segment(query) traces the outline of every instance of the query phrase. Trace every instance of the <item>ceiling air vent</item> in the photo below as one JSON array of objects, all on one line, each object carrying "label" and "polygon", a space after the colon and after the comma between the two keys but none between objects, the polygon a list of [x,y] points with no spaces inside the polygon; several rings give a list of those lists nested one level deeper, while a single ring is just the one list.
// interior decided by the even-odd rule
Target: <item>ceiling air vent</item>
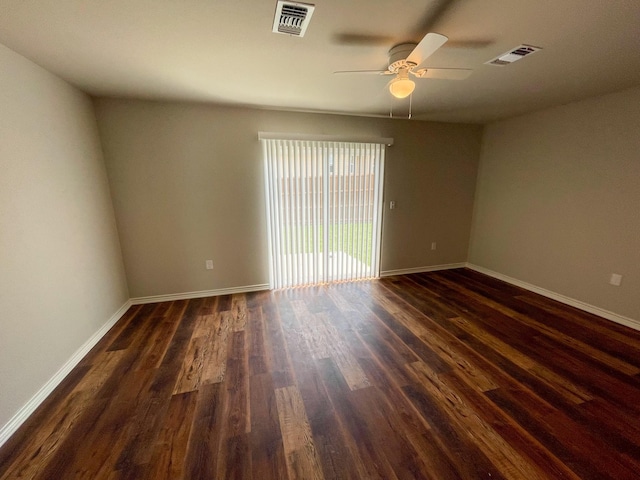
[{"label": "ceiling air vent", "polygon": [[503,66],[512,63],[540,50],[542,48],[529,45],[520,45],[512,50],[501,55],[492,60],[484,63],[490,65]]},{"label": "ceiling air vent", "polygon": [[304,36],[315,7],[314,5],[294,2],[288,2],[280,0],[277,3],[272,32],[301,37]]}]

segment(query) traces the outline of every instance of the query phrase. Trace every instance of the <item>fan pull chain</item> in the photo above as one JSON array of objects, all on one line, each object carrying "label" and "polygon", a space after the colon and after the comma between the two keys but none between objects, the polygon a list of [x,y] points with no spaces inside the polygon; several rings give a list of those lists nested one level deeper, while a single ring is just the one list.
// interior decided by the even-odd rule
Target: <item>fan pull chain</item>
[{"label": "fan pull chain", "polygon": [[409,108],[408,119],[411,119],[412,113],[412,94],[410,94],[409,99]]}]

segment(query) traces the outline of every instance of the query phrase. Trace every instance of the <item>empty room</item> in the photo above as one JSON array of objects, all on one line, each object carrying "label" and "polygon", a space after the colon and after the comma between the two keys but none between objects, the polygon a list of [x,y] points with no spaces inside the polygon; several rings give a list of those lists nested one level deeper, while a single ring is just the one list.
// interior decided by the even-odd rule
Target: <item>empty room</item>
[{"label": "empty room", "polygon": [[275,0],[0,0],[0,480],[147,479],[430,479],[640,479],[640,3],[636,0],[396,0],[291,2]]}]

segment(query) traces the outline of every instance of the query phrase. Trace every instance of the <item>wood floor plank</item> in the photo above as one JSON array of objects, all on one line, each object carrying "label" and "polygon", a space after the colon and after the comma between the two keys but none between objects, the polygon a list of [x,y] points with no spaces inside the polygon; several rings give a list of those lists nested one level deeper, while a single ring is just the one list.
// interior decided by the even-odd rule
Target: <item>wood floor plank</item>
[{"label": "wood floor plank", "polygon": [[322,375],[323,382],[331,399],[331,403],[336,411],[341,424],[353,440],[358,455],[361,459],[365,472],[364,478],[371,479],[398,479],[384,454],[384,449],[380,445],[380,439],[370,434],[361,412],[353,404],[349,399],[350,390],[339,371],[331,359],[319,360],[319,369]]},{"label": "wood floor plank", "polygon": [[270,373],[261,373],[250,376],[250,396],[251,424],[249,440],[251,453],[251,461],[252,475],[254,479],[275,480],[285,480],[289,478],[278,414],[275,391]]},{"label": "wood floor plank", "polygon": [[219,452],[219,461],[217,478],[223,478],[231,480],[245,480],[250,478],[252,470],[249,439],[247,433],[234,436],[228,437],[227,438]]},{"label": "wood floor plank", "polygon": [[465,268],[357,282],[165,302],[132,307],[0,450],[0,479],[77,480],[226,479],[259,480],[330,479],[475,480],[479,479],[566,480],[640,479],[640,333]]},{"label": "wood floor plank", "polygon": [[204,365],[204,360],[206,349],[208,345],[208,337],[202,336],[192,337],[179,375],[175,386],[173,390],[173,395],[196,390],[199,385],[203,371]]},{"label": "wood floor plank", "polygon": [[300,393],[295,386],[276,388],[275,393],[279,419],[282,434],[287,467],[290,479],[318,479],[324,479],[320,463],[313,440],[309,423]]},{"label": "wood floor plank", "polygon": [[189,437],[193,422],[196,408],[197,392],[191,392],[172,396],[168,407],[168,411],[156,440],[150,461],[145,473],[145,480],[180,480],[184,478],[185,461]]},{"label": "wood floor plank", "polygon": [[264,334],[264,321],[262,309],[253,307],[248,309],[247,314],[247,321],[248,325],[247,332],[248,353],[250,374],[252,376],[267,373],[268,369],[265,347]]},{"label": "wood floor plank", "polygon": [[205,355],[203,361],[203,368],[201,376],[201,383],[205,384],[222,382],[225,376],[227,365],[227,350],[230,336],[232,332],[232,318],[228,311],[214,315],[210,340],[210,347],[205,351]]},{"label": "wood floor plank", "polygon": [[235,332],[244,330],[247,322],[248,317],[247,312],[247,305],[246,298],[245,294],[234,294],[231,298],[231,316],[233,320],[232,325],[232,330]]},{"label": "wood floor plank", "polygon": [[276,388],[280,388],[294,385],[295,381],[289,357],[288,347],[284,338],[283,329],[280,317],[278,299],[286,295],[282,292],[276,292],[269,295],[269,301],[264,303],[263,307],[264,319],[265,345],[265,350],[270,371]]},{"label": "wood floor plank", "polygon": [[204,384],[197,392],[197,405],[188,441],[184,470],[186,479],[205,479],[216,478],[219,446],[223,439],[220,433],[220,420],[222,413],[220,398],[222,389],[220,383]]},{"label": "wood floor plank", "polygon": [[196,318],[192,336],[183,362],[182,367],[173,390],[173,395],[196,390],[203,379],[207,365],[205,362],[210,359],[209,352],[214,349],[214,344],[218,345],[224,342],[217,342],[211,339],[216,333],[216,328],[219,324],[219,319],[214,315],[199,315]]},{"label": "wood floor plank", "polygon": [[227,423],[226,434],[229,437],[239,437],[250,431],[250,413],[249,378],[248,353],[245,344],[246,333],[243,329],[232,334],[230,339],[227,362],[227,379],[225,386],[227,393],[228,405],[225,409],[226,414],[225,417]]}]

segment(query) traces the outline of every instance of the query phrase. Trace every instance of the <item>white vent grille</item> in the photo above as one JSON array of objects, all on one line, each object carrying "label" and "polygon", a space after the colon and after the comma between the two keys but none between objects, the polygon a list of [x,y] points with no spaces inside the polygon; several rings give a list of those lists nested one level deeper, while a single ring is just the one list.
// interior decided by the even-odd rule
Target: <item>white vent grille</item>
[{"label": "white vent grille", "polygon": [[512,50],[501,55],[485,63],[491,65],[500,66],[504,66],[514,62],[540,50],[542,48],[529,45],[520,45]]},{"label": "white vent grille", "polygon": [[315,5],[293,2],[287,2],[280,0],[277,3],[272,32],[301,37],[305,34],[311,17],[315,8]]}]

